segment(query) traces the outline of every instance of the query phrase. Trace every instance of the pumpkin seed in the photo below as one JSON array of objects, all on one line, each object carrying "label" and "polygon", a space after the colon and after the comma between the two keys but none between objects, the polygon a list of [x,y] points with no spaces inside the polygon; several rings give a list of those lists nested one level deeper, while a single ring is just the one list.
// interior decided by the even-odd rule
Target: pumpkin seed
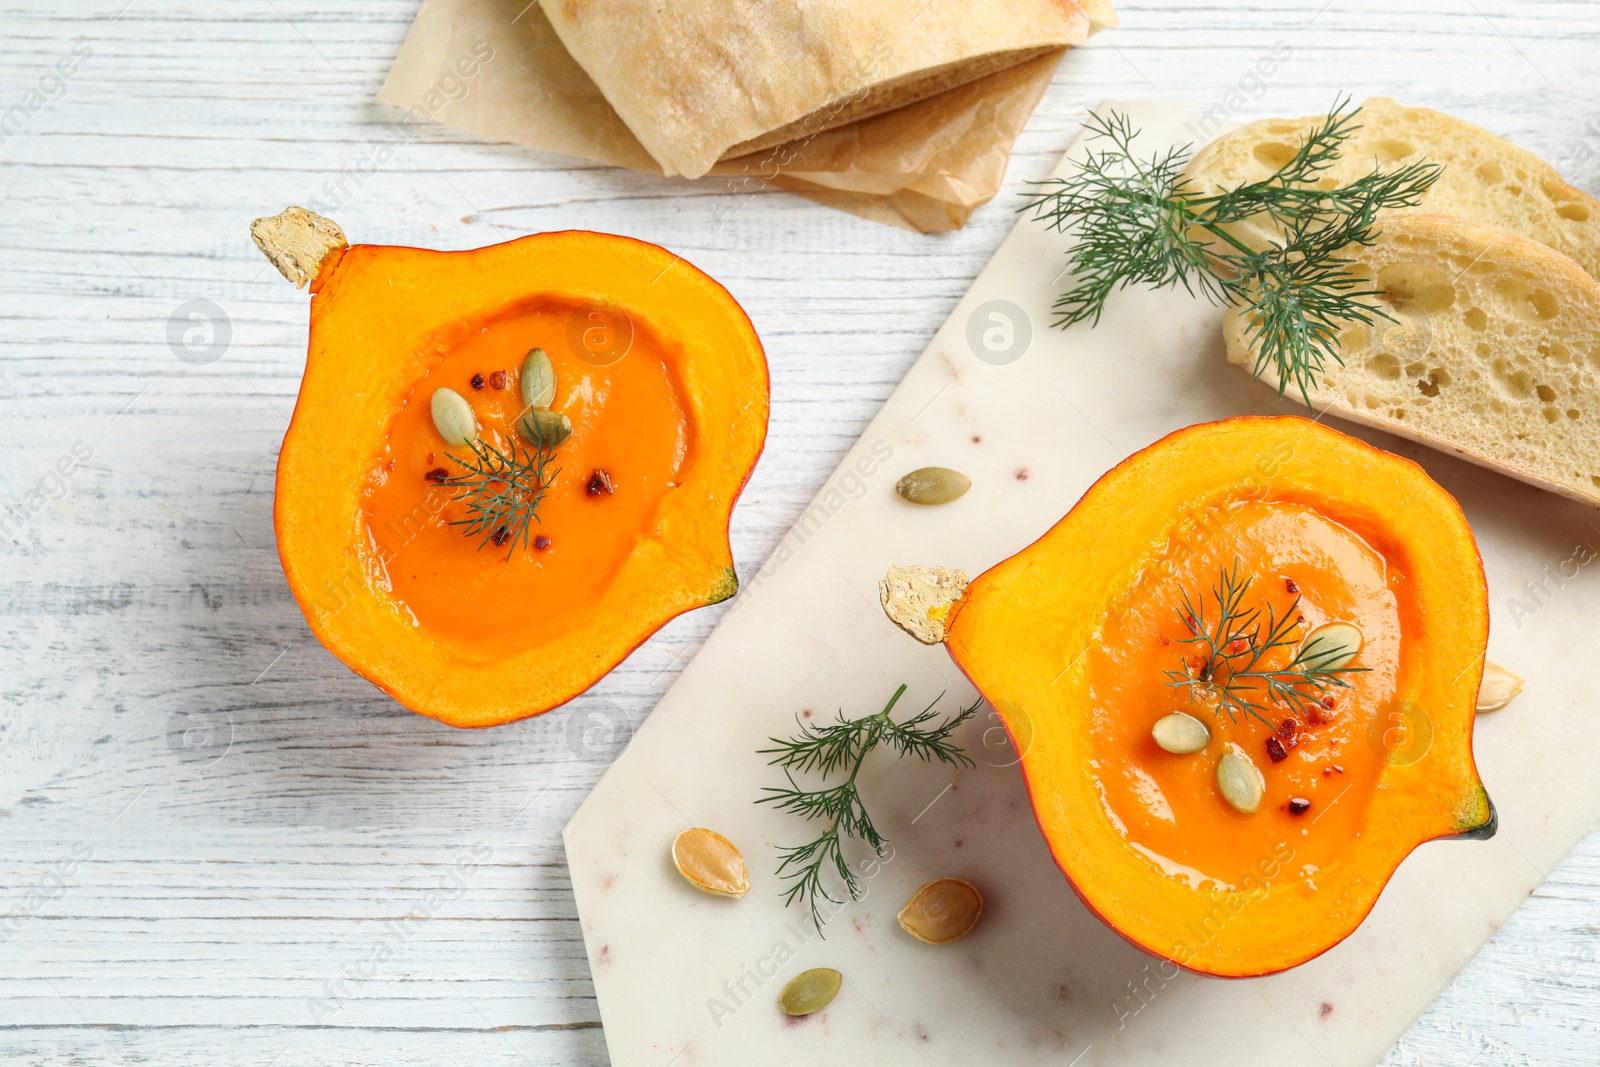
[{"label": "pumpkin seed", "polygon": [[1264,795],[1264,779],[1258,767],[1245,755],[1236,749],[1228,749],[1219,759],[1216,770],[1216,781],[1224,799],[1234,808],[1245,813],[1252,813],[1259,807]]},{"label": "pumpkin seed", "polygon": [[515,423],[521,436],[531,444],[549,449],[555,448],[566,442],[573,435],[573,427],[569,418],[563,414],[546,410],[535,409],[525,412]]},{"label": "pumpkin seed", "polygon": [[1355,625],[1343,622],[1334,622],[1315,628],[1303,641],[1299,652],[1302,662],[1318,670],[1329,671],[1342,669],[1352,662],[1363,646],[1363,635]]},{"label": "pumpkin seed", "polygon": [[833,968],[814,968],[801,973],[786,984],[778,999],[779,1008],[789,1016],[803,1016],[811,1014],[827,1006],[836,996],[842,985],[842,974]]},{"label": "pumpkin seed", "polygon": [[436,430],[447,443],[458,445],[470,444],[477,437],[477,421],[471,405],[462,395],[447,387],[439,387],[433,392],[430,405],[432,419]]},{"label": "pumpkin seed", "polygon": [[554,400],[556,392],[556,379],[552,362],[543,349],[535,347],[527,353],[520,372],[519,383],[522,401],[525,408],[548,409]]},{"label": "pumpkin seed", "polygon": [[900,496],[911,503],[922,505],[937,505],[951,502],[965,494],[972,485],[968,477],[955,470],[939,467],[924,467],[906,474],[896,484],[895,489]]},{"label": "pumpkin seed", "polygon": [[1491,662],[1486,662],[1475,708],[1479,713],[1495,711],[1505,707],[1523,688],[1524,680],[1509,670]]},{"label": "pumpkin seed", "polygon": [[673,841],[672,852],[674,862],[680,874],[699,889],[715,895],[741,897],[749,891],[751,885],[746,866],[739,850],[723,836],[707,828],[692,828],[680,832]]},{"label": "pumpkin seed", "polygon": [[927,944],[940,945],[959,940],[974,928],[982,912],[983,898],[978,889],[967,881],[957,878],[941,878],[921,886],[898,914],[898,921],[905,932]]},{"label": "pumpkin seed", "polygon": [[1175,754],[1191,754],[1204,748],[1209,741],[1209,731],[1201,721],[1182,712],[1174,712],[1158,720],[1151,729],[1152,737],[1163,750]]}]

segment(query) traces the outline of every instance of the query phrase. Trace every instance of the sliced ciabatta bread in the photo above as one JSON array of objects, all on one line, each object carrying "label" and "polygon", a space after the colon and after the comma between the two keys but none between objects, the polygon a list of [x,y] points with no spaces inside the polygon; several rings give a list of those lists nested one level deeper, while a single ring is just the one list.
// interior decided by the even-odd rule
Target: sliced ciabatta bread
[{"label": "sliced ciabatta bread", "polygon": [[[1569,497],[1600,506],[1600,284],[1566,256],[1509,231],[1448,216],[1411,214],[1386,218],[1374,245],[1345,252],[1358,262],[1354,272],[1387,292],[1380,302],[1395,321],[1348,328],[1339,337],[1343,366],[1327,366],[1309,393],[1313,407],[1445,450]],[[1248,313],[1236,308],[1224,320],[1228,360],[1252,371],[1258,361],[1247,336]],[[1268,367],[1261,380],[1277,388],[1277,374]]]},{"label": "sliced ciabatta bread", "polygon": [[[1365,100],[1355,120],[1361,126],[1343,144],[1337,160],[1321,174],[1319,185],[1329,188],[1345,186],[1379,166],[1388,171],[1424,160],[1444,166],[1444,171],[1414,210],[1419,213],[1455,215],[1511,230],[1567,254],[1594,277],[1600,278],[1600,201],[1565,182],[1551,165],[1488,131],[1431,109],[1403,106],[1386,97]],[[1268,178],[1295,154],[1309,129],[1325,120],[1326,116],[1261,120],[1219,137],[1198,151],[1183,172],[1195,194],[1210,195]],[[1234,234],[1256,249],[1264,247],[1278,231],[1264,215],[1232,227]]]}]

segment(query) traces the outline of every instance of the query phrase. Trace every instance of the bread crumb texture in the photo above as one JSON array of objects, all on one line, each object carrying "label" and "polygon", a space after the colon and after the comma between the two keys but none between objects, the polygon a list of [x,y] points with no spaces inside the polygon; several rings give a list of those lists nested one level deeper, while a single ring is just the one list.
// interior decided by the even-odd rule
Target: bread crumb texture
[{"label": "bread crumb texture", "polygon": [[[1343,366],[1326,368],[1310,395],[1314,407],[1456,452],[1473,461],[1595,505],[1600,500],[1600,285],[1568,257],[1507,230],[1442,215],[1412,214],[1390,218],[1371,247],[1347,250],[1357,261],[1355,272],[1386,292],[1379,302],[1394,320],[1347,328],[1339,337]],[[1246,337],[1247,315],[1235,309],[1223,326],[1230,361],[1252,370],[1256,359]],[[1261,378],[1276,388],[1276,374],[1267,370]]]},{"label": "bread crumb texture", "polygon": [[[1365,100],[1357,117],[1360,127],[1346,141],[1339,157],[1322,174],[1317,186],[1330,189],[1347,185],[1378,167],[1391,171],[1423,160],[1444,165],[1444,172],[1412,212],[1459,216],[1510,230],[1571,256],[1589,275],[1600,279],[1600,202],[1562,179],[1558,171],[1538,157],[1481,128],[1431,109],[1404,106],[1386,97]],[[1294,156],[1308,131],[1326,116],[1261,120],[1219,137],[1197,152],[1184,172],[1196,193],[1210,195],[1269,177]],[[1259,215],[1233,230],[1253,248],[1263,248],[1279,230]]]}]

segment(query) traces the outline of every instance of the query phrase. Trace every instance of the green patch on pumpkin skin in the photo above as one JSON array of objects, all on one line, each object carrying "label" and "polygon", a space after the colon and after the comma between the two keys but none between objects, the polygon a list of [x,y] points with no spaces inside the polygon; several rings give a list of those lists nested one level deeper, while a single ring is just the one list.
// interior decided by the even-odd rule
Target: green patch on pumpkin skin
[{"label": "green patch on pumpkin skin", "polygon": [[730,598],[737,592],[739,583],[735,569],[731,565],[722,571],[712,585],[706,603],[715,604]]},{"label": "green patch on pumpkin skin", "polygon": [[1460,829],[1453,836],[1460,840],[1486,840],[1495,836],[1499,827],[1498,811],[1481,783],[1458,814]]}]

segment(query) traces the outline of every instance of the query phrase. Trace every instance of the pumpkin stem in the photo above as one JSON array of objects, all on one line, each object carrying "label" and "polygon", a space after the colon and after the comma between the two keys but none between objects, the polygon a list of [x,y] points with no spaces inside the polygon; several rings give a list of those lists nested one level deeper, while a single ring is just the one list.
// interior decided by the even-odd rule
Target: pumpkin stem
[{"label": "pumpkin stem", "polygon": [[880,601],[887,616],[900,628],[924,644],[938,644],[944,642],[954,609],[965,593],[969,580],[964,571],[918,565],[890,566],[884,580],[879,583]]},{"label": "pumpkin stem", "polygon": [[276,216],[255,219],[251,224],[250,231],[255,244],[280,272],[298,288],[303,288],[316,277],[327,256],[347,248],[347,241],[340,227],[332,220],[296,206],[290,206]]}]

